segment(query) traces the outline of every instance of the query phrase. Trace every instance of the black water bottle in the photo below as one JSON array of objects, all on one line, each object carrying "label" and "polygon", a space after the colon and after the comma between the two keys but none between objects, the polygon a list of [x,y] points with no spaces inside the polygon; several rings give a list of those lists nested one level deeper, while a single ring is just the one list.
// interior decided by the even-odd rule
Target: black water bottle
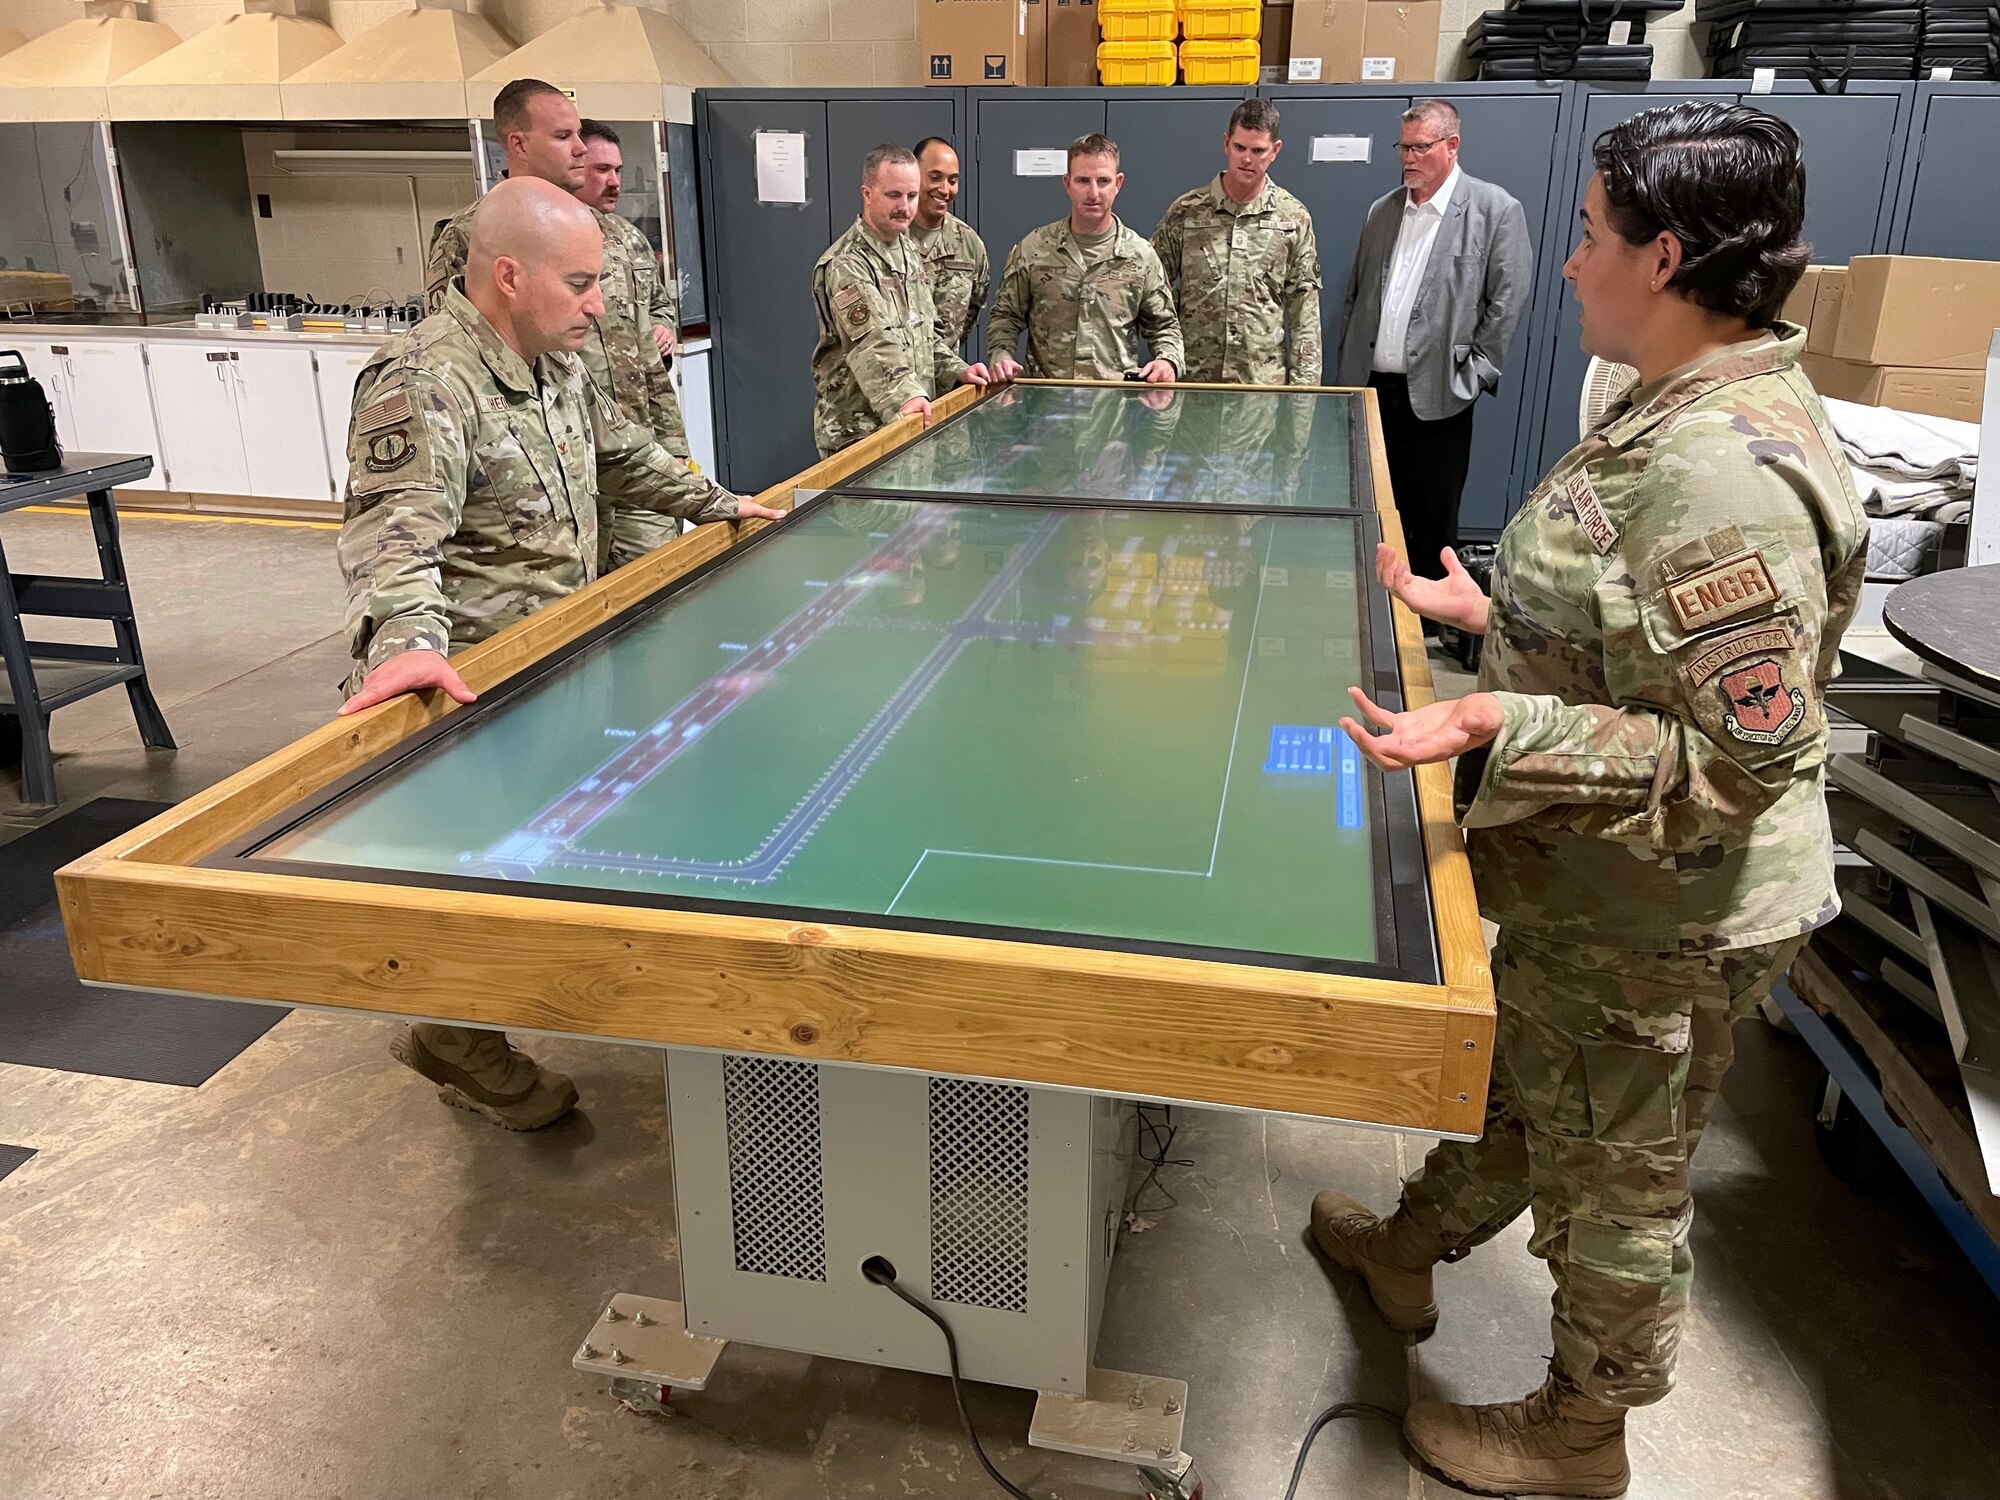
[{"label": "black water bottle", "polygon": [[0,455],[9,474],[24,475],[58,469],[62,463],[62,452],[56,431],[53,409],[40,384],[27,369],[24,358],[18,351],[0,351]]}]

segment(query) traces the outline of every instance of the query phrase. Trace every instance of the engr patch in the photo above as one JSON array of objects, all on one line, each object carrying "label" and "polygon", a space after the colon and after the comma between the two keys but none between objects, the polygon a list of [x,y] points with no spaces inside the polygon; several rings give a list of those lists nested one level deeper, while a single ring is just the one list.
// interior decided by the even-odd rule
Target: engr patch
[{"label": "engr patch", "polygon": [[1666,586],[1667,602],[1681,628],[1692,635],[1750,612],[1776,606],[1783,598],[1760,551],[1751,549],[1669,582]]}]

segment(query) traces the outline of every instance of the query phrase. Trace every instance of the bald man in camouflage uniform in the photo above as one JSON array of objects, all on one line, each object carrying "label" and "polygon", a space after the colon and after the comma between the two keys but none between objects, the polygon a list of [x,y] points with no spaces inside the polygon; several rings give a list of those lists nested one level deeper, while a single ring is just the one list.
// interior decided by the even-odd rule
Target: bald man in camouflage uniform
[{"label": "bald man in camouflage uniform", "polygon": [[[480,201],[466,279],[447,288],[440,310],[378,349],[357,381],[348,447],[350,469],[337,552],[347,584],[346,631],[355,663],[344,713],[426,686],[469,702],[471,694],[446,660],[598,577],[600,495],[667,517],[699,522],[776,515],[691,472],[593,385],[576,353],[601,302],[596,283],[602,246],[587,209],[554,185],[526,176],[502,184]],[[438,1084],[441,1098],[515,1131],[540,1128],[567,1112],[578,1096],[569,1078],[541,1067],[494,1031],[423,1024],[406,1029],[391,1046],[399,1060]]]},{"label": "bald man in camouflage uniform", "polygon": [[1311,215],[1297,198],[1269,180],[1269,169],[1281,150],[1278,110],[1268,100],[1254,99],[1237,106],[1225,135],[1226,169],[1206,186],[1180,196],[1165,212],[1151,242],[1175,291],[1187,362],[1182,378],[1196,382],[1316,385],[1321,378],[1322,346],[1319,263]]},{"label": "bald man in camouflage uniform", "polygon": [[821,457],[829,456],[904,414],[919,414],[928,423],[931,399],[958,383],[986,384],[985,365],[971,365],[941,339],[929,272],[908,231],[915,216],[920,180],[915,155],[905,147],[886,145],[871,150],[863,165],[861,214],[821,257],[813,269],[813,296],[819,332],[811,364],[815,386],[814,437]]},{"label": "bald man in camouflage uniform", "polygon": [[[577,352],[594,384],[616,403],[627,419],[647,429],[670,452],[684,459],[689,455],[684,424],[653,329],[662,277],[652,247],[630,221],[588,205],[603,239],[602,314],[594,320],[593,337]],[[583,191],[587,146],[574,103],[551,86],[524,79],[509,87],[516,95],[496,100],[495,123],[507,150],[510,178],[533,175],[573,193]],[[679,531],[674,519],[606,497],[600,524],[600,566],[608,572],[672,541]],[[426,307],[433,314],[444,307],[448,290],[466,266],[474,202],[438,228],[426,264]]]},{"label": "bald man in camouflage uniform", "polygon": [[[1007,379],[1023,369],[1032,377],[1116,380],[1132,373],[1152,383],[1173,382],[1185,364],[1182,333],[1160,258],[1149,243],[1118,220],[1112,210],[1124,182],[1117,144],[1099,133],[1072,142],[1064,185],[1071,202],[1071,216],[1031,232],[1010,252],[996,304],[988,323],[988,348],[995,378]],[[1022,332],[1028,336],[1025,366],[1015,360]]]},{"label": "bald man in camouflage uniform", "polygon": [[1391,1325],[1419,1333],[1437,1322],[1431,1267],[1485,1241],[1531,1208],[1530,1248],[1553,1272],[1553,1358],[1547,1383],[1524,1400],[1486,1407],[1419,1400],[1404,1420],[1411,1448],[1448,1478],[1477,1492],[1609,1497],[1626,1491],[1625,1412],[1668,1393],[1692,1282],[1690,1162],[1733,1054],[1732,1031],[1838,906],[1823,777],[1828,742],[1823,699],[1862,589],[1868,526],[1822,404],[1797,364],[1805,333],[1774,318],[1805,260],[1799,139],[1788,124],[1743,106],[1702,104],[1651,110],[1601,136],[1583,210],[1584,240],[1569,261],[1587,349],[1648,372],[1549,473],[1501,536],[1489,602],[1457,567],[1442,583],[1415,578],[1394,554],[1379,561],[1385,583],[1415,609],[1485,631],[1478,692],[1400,715],[1356,699],[1384,736],[1356,734],[1365,753],[1386,768],[1457,758],[1457,800],[1483,913],[1501,928],[1492,956],[1499,1018],[1483,1136],[1434,1148],[1387,1220],[1338,1191],[1314,1199],[1311,1232],[1331,1259],[1361,1272]]}]

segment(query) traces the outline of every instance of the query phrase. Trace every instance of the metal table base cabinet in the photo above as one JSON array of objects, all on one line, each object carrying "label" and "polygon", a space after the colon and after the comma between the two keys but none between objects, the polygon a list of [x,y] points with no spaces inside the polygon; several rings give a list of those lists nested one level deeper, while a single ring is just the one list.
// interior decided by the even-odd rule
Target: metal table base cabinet
[{"label": "metal table base cabinet", "polygon": [[[63,468],[34,476],[0,476],[0,512],[86,495],[100,568],[98,579],[12,573],[0,547],[0,656],[6,668],[0,687],[0,714],[17,721],[21,744],[22,799],[28,804],[48,809],[57,803],[49,718],[58,709],[116,685],[125,687],[143,743],[153,749],[175,749],[175,742],[147,681],[121,549],[112,489],[146,477],[152,471],[151,457],[71,454]],[[28,640],[22,615],[107,622],[113,627],[112,646]]]},{"label": "metal table base cabinet", "polygon": [[963,1378],[1038,1391],[1029,1444],[1138,1466],[1155,1495],[1187,1500],[1201,1484],[1181,1441],[1188,1387],[1181,1380],[1097,1369],[1092,1359],[1137,1146],[1135,1106],[1106,1096],[967,1078],[668,1048],[666,1059],[682,1284],[681,1302],[622,1294],[612,1299],[573,1358],[577,1370],[606,1377],[629,1404],[658,1410],[673,1389],[702,1390],[728,1340],[946,1375],[951,1368],[941,1331],[861,1269],[874,1256],[893,1265],[898,1284],[930,1305],[953,1329]]}]

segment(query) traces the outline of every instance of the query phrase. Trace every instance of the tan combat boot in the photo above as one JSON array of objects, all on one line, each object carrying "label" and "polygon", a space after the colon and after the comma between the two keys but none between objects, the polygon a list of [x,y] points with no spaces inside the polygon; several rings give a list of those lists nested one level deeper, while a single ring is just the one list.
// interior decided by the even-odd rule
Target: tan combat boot
[{"label": "tan combat boot", "polygon": [[1520,1401],[1494,1405],[1464,1406],[1429,1400],[1413,1402],[1404,1419],[1405,1440],[1423,1461],[1449,1481],[1478,1494],[1577,1497],[1618,1497],[1626,1493],[1630,1476],[1624,1440],[1626,1409],[1592,1399],[1552,1369],[1542,1388]]},{"label": "tan combat boot", "polygon": [[474,1112],[506,1130],[530,1131],[542,1128],[566,1114],[578,1102],[578,1092],[568,1076],[542,1067],[526,1054],[512,1047],[500,1031],[426,1025],[404,1027],[390,1044],[393,1057],[437,1085],[441,1101]]},{"label": "tan combat boot", "polygon": [[1381,1220],[1353,1197],[1334,1191],[1324,1191],[1315,1196],[1311,1208],[1311,1235],[1317,1247],[1335,1263],[1364,1277],[1375,1305],[1391,1327],[1401,1332],[1425,1334],[1434,1329],[1440,1315],[1434,1298],[1432,1268],[1444,1256],[1446,1247],[1403,1213]]}]

